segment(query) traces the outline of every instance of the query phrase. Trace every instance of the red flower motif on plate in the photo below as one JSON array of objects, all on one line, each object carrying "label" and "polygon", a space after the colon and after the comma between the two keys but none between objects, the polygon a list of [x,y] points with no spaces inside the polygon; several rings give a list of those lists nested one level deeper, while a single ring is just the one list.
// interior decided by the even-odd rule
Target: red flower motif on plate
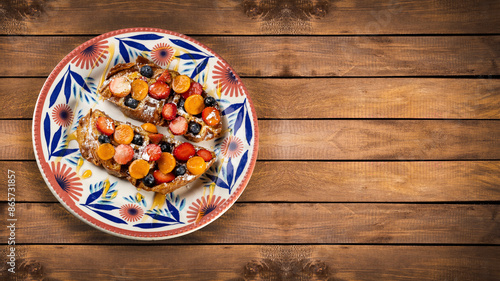
[{"label": "red flower motif on plate", "polygon": [[163,43],[159,43],[153,47],[153,49],[151,52],[152,61],[161,66],[165,66],[169,64],[173,58],[174,50],[172,47],[167,44]]},{"label": "red flower motif on plate", "polygon": [[61,189],[67,193],[74,201],[78,201],[81,196],[81,192],[83,191],[82,184],[77,174],[71,170],[72,169],[65,164],[61,164],[60,162],[54,163],[56,162],[51,162],[51,169],[56,181]]},{"label": "red flower motif on plate", "polygon": [[240,94],[240,89],[241,85],[239,80],[229,67],[223,66],[219,60],[214,67],[213,76],[215,86],[221,88],[221,92],[225,95],[229,95],[231,97],[238,97]]},{"label": "red flower motif on plate", "polygon": [[108,41],[104,40],[93,44],[87,47],[74,57],[71,63],[76,64],[77,67],[88,69],[96,67],[106,59],[108,52],[107,48],[108,48],[107,42]]},{"label": "red flower motif on plate", "polygon": [[206,196],[201,198],[192,203],[187,212],[188,224],[193,222],[198,223],[202,218],[206,216],[213,211],[219,206],[223,204],[227,200],[220,197],[214,194],[210,200],[210,194]]},{"label": "red flower motif on plate", "polygon": [[243,143],[241,139],[237,137],[233,136],[229,136],[228,138],[224,139],[224,140],[221,146],[221,151],[224,156],[230,158],[235,158],[240,156],[243,151]]},{"label": "red flower motif on plate", "polygon": [[59,126],[67,127],[68,126],[72,123],[73,117],[73,113],[69,105],[65,104],[57,104],[52,111],[52,118],[55,123]]},{"label": "red flower motif on plate", "polygon": [[119,211],[120,216],[125,220],[129,222],[134,222],[140,220],[143,216],[144,212],[142,208],[135,204],[126,204],[122,206],[121,207]]}]

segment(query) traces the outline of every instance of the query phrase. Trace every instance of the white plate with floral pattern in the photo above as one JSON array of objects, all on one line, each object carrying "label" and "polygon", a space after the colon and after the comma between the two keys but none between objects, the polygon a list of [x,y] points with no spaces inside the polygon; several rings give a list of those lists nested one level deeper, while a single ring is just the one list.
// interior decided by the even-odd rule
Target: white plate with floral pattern
[{"label": "white plate with floral pattern", "polygon": [[[43,86],[35,108],[33,124],[33,142],[37,163],[48,186],[58,200],[73,214],[87,223],[106,232],[125,238],[148,240],[159,240],[181,236],[204,227],[227,211],[242,193],[251,176],[257,156],[258,142],[257,117],[247,92],[238,75],[220,56],[202,44],[191,38],[171,31],[149,28],[131,28],[106,33],[84,43],[67,55],[54,69]],[[218,158],[216,164],[196,181],[165,196],[157,195],[153,192],[139,191],[127,181],[110,175],[102,167],[97,167],[82,158],[74,134],[79,120],[92,108],[101,109],[116,120],[127,121],[138,126],[142,123],[126,117],[112,104],[97,97],[96,91],[111,67],[119,63],[135,61],[136,56],[144,56],[162,67],[176,70],[202,84],[206,92],[218,100],[222,112],[223,134],[217,139],[198,144],[214,150]],[[160,132],[167,134],[166,128],[160,128]]]}]

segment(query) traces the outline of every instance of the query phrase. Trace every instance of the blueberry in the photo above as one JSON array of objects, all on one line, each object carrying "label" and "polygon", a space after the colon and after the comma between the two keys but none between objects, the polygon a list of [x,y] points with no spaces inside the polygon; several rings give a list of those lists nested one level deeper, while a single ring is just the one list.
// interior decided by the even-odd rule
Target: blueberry
[{"label": "blueberry", "polygon": [[212,107],[216,105],[216,101],[215,98],[211,97],[212,96],[207,96],[204,100],[205,105],[208,107]]},{"label": "blueberry", "polygon": [[166,152],[171,153],[173,150],[173,144],[168,143],[164,142],[162,142],[161,144],[160,142],[160,147],[162,152]]},{"label": "blueberry", "polygon": [[151,78],[153,75],[153,70],[150,65],[145,65],[143,66],[142,66],[140,70],[140,74],[148,78]]},{"label": "blueberry", "polygon": [[132,142],[134,144],[139,145],[139,146],[143,144],[143,136],[139,134],[135,134],[133,139]]},{"label": "blueberry", "polygon": [[194,135],[200,134],[199,133],[201,129],[201,125],[195,122],[190,122],[188,126],[188,131],[192,133]]},{"label": "blueberry", "polygon": [[110,143],[110,139],[107,135],[101,134],[103,135],[99,135],[98,139],[99,143],[103,144],[104,143]]},{"label": "blueberry", "polygon": [[180,109],[184,110],[184,106],[185,100],[181,98],[178,102],[177,107],[179,109]]},{"label": "blueberry", "polygon": [[138,104],[139,106],[139,101],[129,96],[128,95],[125,99],[124,104],[129,107],[133,109],[137,108]]},{"label": "blueberry", "polygon": [[147,176],[146,174],[146,178],[145,176],[142,181],[143,181],[144,185],[146,185],[148,187],[153,187],[155,184],[155,180],[153,175],[152,174],[148,174]]},{"label": "blueberry", "polygon": [[174,171],[174,175],[177,176],[181,176],[185,174],[186,172],[186,166],[182,165],[178,165],[180,166],[175,167]]}]

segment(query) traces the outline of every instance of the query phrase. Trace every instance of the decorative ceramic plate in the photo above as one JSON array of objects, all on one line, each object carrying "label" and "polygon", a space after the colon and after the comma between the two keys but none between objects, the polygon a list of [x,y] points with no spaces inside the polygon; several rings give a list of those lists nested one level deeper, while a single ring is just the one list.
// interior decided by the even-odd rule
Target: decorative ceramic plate
[{"label": "decorative ceramic plate", "polygon": [[[237,74],[220,56],[202,44],[189,37],[170,31],[146,28],[120,30],[104,34],[88,41],[75,49],[56,66],[43,86],[35,108],[33,124],[33,141],[37,163],[48,186],[56,197],[70,212],[87,223],[106,232],[122,237],[147,240],[166,239],[187,234],[205,226],[227,211],[242,193],[252,173],[257,156],[258,140],[257,120],[255,112],[246,90]],[[82,158],[74,134],[79,120],[92,108],[101,109],[114,119],[140,125],[141,123],[126,117],[112,104],[99,98],[96,93],[110,68],[119,63],[135,61],[137,56],[144,56],[162,67],[176,70],[202,84],[206,92],[218,101],[222,110],[223,133],[220,138],[197,144],[215,150],[218,160],[211,169],[196,181],[165,196],[157,195],[153,192],[139,191],[126,180],[109,175],[103,168],[97,167]],[[160,132],[168,135],[167,128],[159,128]]]}]

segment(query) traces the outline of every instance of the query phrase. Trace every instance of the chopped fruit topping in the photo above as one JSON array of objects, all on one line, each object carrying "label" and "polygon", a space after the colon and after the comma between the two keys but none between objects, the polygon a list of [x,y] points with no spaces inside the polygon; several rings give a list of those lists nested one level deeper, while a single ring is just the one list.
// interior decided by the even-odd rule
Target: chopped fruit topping
[{"label": "chopped fruit topping", "polygon": [[142,100],[147,96],[148,92],[148,85],[146,81],[139,79],[137,79],[132,82],[131,87],[132,97],[137,100]]},{"label": "chopped fruit topping", "polygon": [[115,130],[113,121],[109,118],[102,116],[97,119],[96,124],[97,129],[103,134],[108,136],[114,133]]},{"label": "chopped fruit topping", "polygon": [[184,117],[180,116],[176,118],[169,124],[169,128],[171,132],[175,135],[182,135],[186,133],[188,128],[188,124],[186,119]]},{"label": "chopped fruit topping", "polygon": [[187,113],[194,115],[200,114],[203,110],[205,108],[204,101],[203,97],[200,95],[195,95],[188,97],[185,102],[184,107]]},{"label": "chopped fruit topping", "polygon": [[184,107],[185,99],[181,99],[183,98],[179,99],[177,106],[178,109],[181,109],[185,111]]},{"label": "chopped fruit topping", "polygon": [[202,113],[202,118],[208,126],[216,126],[220,121],[220,114],[218,110],[216,108],[212,107],[208,107],[204,109]]},{"label": "chopped fruit topping", "polygon": [[129,125],[123,124],[121,125],[120,125],[115,128],[114,139],[117,143],[122,144],[130,144],[132,141],[134,137],[134,131]]},{"label": "chopped fruit topping", "polygon": [[204,161],[208,162],[213,159],[213,156],[211,152],[205,149],[198,150],[196,154],[204,159]]},{"label": "chopped fruit topping", "polygon": [[122,76],[114,78],[111,82],[110,81],[109,88],[110,90],[113,95],[113,96],[120,97],[124,97],[128,95],[131,91],[131,85],[129,81],[123,76]]},{"label": "chopped fruit topping", "polygon": [[192,133],[194,135],[200,134],[199,133],[201,129],[201,125],[195,122],[190,122],[188,128],[188,132]]},{"label": "chopped fruit topping", "polygon": [[194,147],[192,144],[185,142],[176,147],[173,152],[174,157],[178,160],[182,161],[186,161],[190,158],[195,155],[196,152]]},{"label": "chopped fruit topping", "polygon": [[130,96],[129,96],[125,98],[124,102],[125,106],[129,107],[133,109],[136,109],[139,104],[139,101],[135,99]]},{"label": "chopped fruit topping", "polygon": [[185,166],[184,165],[180,165],[176,167],[173,172],[175,176],[181,176],[185,174],[186,172],[187,171]]},{"label": "chopped fruit topping", "polygon": [[154,124],[150,123],[145,123],[140,126],[146,131],[152,133],[158,133],[157,127]]},{"label": "chopped fruit topping", "polygon": [[109,143],[105,143],[100,145],[99,146],[97,152],[98,157],[103,160],[108,160],[114,157],[115,151],[114,146]]},{"label": "chopped fruit topping", "polygon": [[159,144],[161,140],[162,140],[164,135],[162,134],[150,134],[149,137],[151,143],[155,144]]},{"label": "chopped fruit topping", "polygon": [[155,80],[166,83],[170,83],[172,80],[172,78],[170,72],[167,70],[166,70]]},{"label": "chopped fruit topping", "polygon": [[212,96],[207,96],[204,100],[205,105],[208,107],[214,107],[216,105],[216,101],[215,98],[211,97]]},{"label": "chopped fruit topping", "polygon": [[134,152],[133,148],[129,145],[120,144],[120,145],[116,147],[114,157],[115,161],[119,164],[124,165],[131,161],[133,159],[134,153]]},{"label": "chopped fruit topping", "polygon": [[189,90],[191,82],[191,80],[188,76],[184,75],[180,75],[175,77],[172,83],[172,87],[175,92],[180,94],[184,93]]},{"label": "chopped fruit topping", "polygon": [[102,134],[103,135],[99,135],[98,139],[99,143],[103,144],[104,143],[110,143],[110,139],[109,136]]},{"label": "chopped fruit topping", "polygon": [[162,111],[162,115],[164,119],[170,121],[174,119],[175,119],[177,112],[177,108],[176,104],[172,103],[166,103],[163,108]]},{"label": "chopped fruit topping", "polygon": [[164,173],[159,170],[155,170],[157,171],[154,171],[153,175],[155,179],[156,184],[159,184],[171,182],[175,179],[175,175],[172,173]]},{"label": "chopped fruit topping", "polygon": [[147,176],[142,180],[144,184],[145,185],[149,187],[153,187],[155,184],[155,179],[153,175],[151,174],[147,174],[149,175],[145,175]]},{"label": "chopped fruit topping", "polygon": [[159,170],[163,172],[165,174],[172,172],[176,165],[176,161],[173,155],[169,153],[165,152],[162,152],[159,160],[157,161]]},{"label": "chopped fruit topping", "polygon": [[155,161],[161,158],[161,149],[159,145],[155,144],[150,144],[148,145],[147,145],[142,154],[142,159],[146,160],[147,161]]},{"label": "chopped fruit topping", "polygon": [[185,100],[186,99],[190,96],[195,95],[201,95],[203,91],[203,88],[201,84],[197,82],[192,82],[190,87],[189,90],[182,94],[182,96]]},{"label": "chopped fruit topping", "polygon": [[162,152],[166,152],[171,153],[173,151],[174,145],[166,142],[162,142],[161,144],[160,142],[160,145]]},{"label": "chopped fruit topping", "polygon": [[140,70],[140,74],[148,78],[151,78],[153,75],[153,71],[152,67],[148,65],[143,65],[145,66],[142,66]]},{"label": "chopped fruit topping", "polygon": [[170,89],[169,85],[163,82],[161,82],[157,81],[149,86],[149,95],[154,98],[157,99],[163,99],[167,98],[170,94]]},{"label": "chopped fruit topping", "polygon": [[142,135],[138,134],[135,134],[133,139],[132,142],[132,143],[140,146],[141,145],[142,145],[144,140]]},{"label": "chopped fruit topping", "polygon": [[187,168],[191,174],[198,175],[202,174],[205,172],[206,168],[206,164],[205,160],[201,157],[197,156],[194,156],[187,161]]},{"label": "chopped fruit topping", "polygon": [[132,162],[129,167],[129,173],[132,178],[136,179],[140,179],[145,177],[149,172],[150,166],[148,162],[142,159],[137,159]]}]

